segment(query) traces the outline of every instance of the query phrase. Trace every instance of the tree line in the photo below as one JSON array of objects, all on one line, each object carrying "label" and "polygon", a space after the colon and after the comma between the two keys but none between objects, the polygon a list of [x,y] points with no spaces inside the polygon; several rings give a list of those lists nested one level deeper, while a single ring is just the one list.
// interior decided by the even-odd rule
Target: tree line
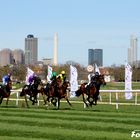
[{"label": "tree line", "polygon": [[[13,80],[18,81],[25,81],[25,79],[27,71],[27,67],[26,65],[6,65],[8,66],[0,67],[0,76],[1,82],[3,76],[10,72],[12,73],[12,76]],[[122,64],[122,66],[116,67],[107,67],[103,68],[103,74],[106,74],[112,76],[115,81],[120,82],[124,82],[125,80],[125,68]],[[40,75],[41,79],[46,79],[46,77],[48,73],[48,66],[46,65],[31,65],[29,66],[28,67],[31,68],[39,77]],[[77,68],[78,74],[78,80],[88,80],[87,75],[88,77],[88,73],[89,74],[86,67],[79,64],[75,64],[73,65]],[[69,81],[70,77],[70,64],[61,64],[63,65],[53,66],[52,65],[53,71],[55,71],[58,75],[63,69],[66,73],[67,78]],[[132,70],[132,80],[135,81],[140,81],[140,68],[133,67]],[[107,74],[106,72],[107,70]]]}]

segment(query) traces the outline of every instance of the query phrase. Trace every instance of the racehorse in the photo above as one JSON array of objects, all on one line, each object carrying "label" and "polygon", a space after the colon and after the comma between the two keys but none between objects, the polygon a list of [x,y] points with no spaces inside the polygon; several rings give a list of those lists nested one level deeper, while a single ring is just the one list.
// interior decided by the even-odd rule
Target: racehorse
[{"label": "racehorse", "polygon": [[62,85],[60,84],[57,89],[58,91],[57,90],[58,94],[58,110],[60,106],[60,101],[63,97],[65,99],[70,106],[72,106],[68,99],[67,93],[67,89],[70,83],[68,81],[64,81],[64,83]]},{"label": "racehorse", "polygon": [[64,81],[63,84],[60,77],[57,77],[59,78],[55,78],[57,79],[50,84],[45,85],[47,86],[47,90],[44,88],[43,88],[39,91],[43,94],[41,95],[45,94],[47,97],[46,101],[45,99],[44,101],[46,105],[47,103],[47,105],[51,102],[55,107],[57,102],[57,109],[59,109],[60,105],[60,100],[63,98],[67,101],[70,106],[71,106],[71,104],[68,99],[67,93],[67,89],[69,85],[69,82],[68,81]]},{"label": "racehorse", "polygon": [[[100,76],[96,76],[94,80],[96,81],[92,82],[88,85],[86,84],[88,83],[83,83],[79,86],[81,87],[76,91],[76,95],[78,98],[81,94],[83,98],[83,101],[88,108],[89,104],[90,106],[95,105],[97,105],[97,99],[98,101],[100,87],[101,85],[105,85],[106,84],[104,79],[104,75],[98,75]],[[86,98],[85,96],[86,94]]]},{"label": "racehorse", "polygon": [[29,101],[30,99],[32,101],[32,105],[35,105],[33,104],[37,103],[38,88],[41,83],[42,83],[40,78],[39,77],[35,77],[33,85],[24,85],[24,87],[23,87],[21,92],[20,95],[22,98],[24,95],[25,99],[25,101],[28,108],[29,106],[27,100],[27,96],[26,95],[30,96],[29,97]]},{"label": "racehorse", "polygon": [[106,85],[105,78],[104,80],[104,75],[99,75],[96,80],[96,87],[95,100],[95,104],[93,105],[97,105],[97,101],[99,97],[99,91],[102,84],[103,86]]},{"label": "racehorse", "polygon": [[8,85],[1,85],[0,88],[0,105],[2,103],[3,99],[3,98],[7,98],[6,105],[8,105],[8,103],[11,91],[12,87],[12,82],[10,81],[6,84]]}]

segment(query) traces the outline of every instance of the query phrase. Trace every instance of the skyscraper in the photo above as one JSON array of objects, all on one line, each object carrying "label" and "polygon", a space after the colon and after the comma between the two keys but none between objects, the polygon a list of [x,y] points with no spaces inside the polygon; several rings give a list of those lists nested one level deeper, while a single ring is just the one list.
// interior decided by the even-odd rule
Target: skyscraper
[{"label": "skyscraper", "polygon": [[0,66],[5,66],[13,63],[13,59],[12,52],[10,49],[7,48],[0,51]]},{"label": "skyscraper", "polygon": [[93,53],[93,49],[88,49],[88,65],[93,65],[94,63],[94,62],[93,55],[94,57]]},{"label": "skyscraper", "polygon": [[30,64],[35,64],[38,60],[38,38],[34,38],[34,36],[30,34],[26,37],[28,38],[25,38],[25,64],[29,65]]},{"label": "skyscraper", "polygon": [[24,51],[20,49],[14,49],[16,50],[12,50],[14,51],[12,52],[14,60],[16,64],[24,64],[24,60],[25,56],[24,55]]},{"label": "skyscraper", "polygon": [[137,63],[138,59],[137,59],[138,45],[137,46],[138,42],[137,44],[138,40],[137,37],[136,37],[133,35],[131,35],[130,42],[130,48],[128,48],[128,63],[132,64],[130,65],[135,65],[136,67]]},{"label": "skyscraper", "polygon": [[89,49],[88,52],[88,65],[94,65],[95,63],[99,66],[103,66],[103,50],[101,49]]}]

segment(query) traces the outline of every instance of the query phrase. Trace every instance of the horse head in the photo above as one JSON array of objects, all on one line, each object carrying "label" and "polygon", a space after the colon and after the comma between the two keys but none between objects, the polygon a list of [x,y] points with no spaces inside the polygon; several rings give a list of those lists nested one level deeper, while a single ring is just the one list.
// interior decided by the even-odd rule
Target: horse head
[{"label": "horse head", "polygon": [[41,79],[39,77],[35,77],[34,82],[35,85],[37,85],[41,84]]},{"label": "horse head", "polygon": [[12,89],[12,81],[9,81],[6,86],[6,90],[9,91]]},{"label": "horse head", "polygon": [[70,86],[70,82],[68,81],[64,81],[64,82],[62,86],[66,89]]},{"label": "horse head", "polygon": [[97,78],[97,83],[98,81],[100,85],[106,85],[105,78],[104,80],[104,75],[99,75],[98,80]]},{"label": "horse head", "polygon": [[56,78],[56,83],[57,87],[61,87],[62,85],[62,81],[60,76]]}]

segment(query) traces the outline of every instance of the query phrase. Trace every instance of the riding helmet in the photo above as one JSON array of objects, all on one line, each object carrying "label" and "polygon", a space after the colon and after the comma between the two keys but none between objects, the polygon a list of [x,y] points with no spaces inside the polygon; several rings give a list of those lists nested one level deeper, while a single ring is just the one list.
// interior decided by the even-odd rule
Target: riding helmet
[{"label": "riding helmet", "polygon": [[61,71],[61,74],[65,74],[65,71]]}]

